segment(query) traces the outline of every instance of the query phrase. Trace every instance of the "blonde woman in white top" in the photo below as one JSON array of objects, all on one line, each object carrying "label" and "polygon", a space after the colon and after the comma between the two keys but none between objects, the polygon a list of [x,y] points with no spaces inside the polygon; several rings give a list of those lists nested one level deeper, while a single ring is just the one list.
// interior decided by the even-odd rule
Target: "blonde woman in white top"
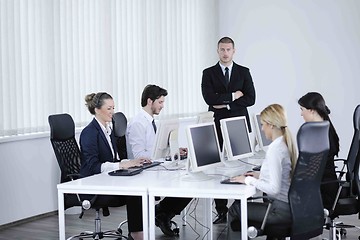
[{"label": "blonde woman in white top", "polygon": [[[287,118],[284,108],[278,104],[272,104],[265,108],[260,114],[262,129],[266,137],[272,141],[267,151],[266,156],[263,162],[260,172],[249,172],[243,175],[232,178],[231,181],[238,182],[254,186],[259,190],[271,197],[275,198],[267,220],[268,224],[281,223],[291,223],[291,216],[290,207],[288,203],[288,192],[290,185],[291,175],[294,168],[297,157],[296,150],[291,134],[287,126]],[[266,212],[268,202],[248,202],[248,221],[254,224],[259,223],[259,228]],[[240,225],[239,221],[241,213],[239,201],[235,201],[229,210],[229,216],[232,230],[237,230]]]}]

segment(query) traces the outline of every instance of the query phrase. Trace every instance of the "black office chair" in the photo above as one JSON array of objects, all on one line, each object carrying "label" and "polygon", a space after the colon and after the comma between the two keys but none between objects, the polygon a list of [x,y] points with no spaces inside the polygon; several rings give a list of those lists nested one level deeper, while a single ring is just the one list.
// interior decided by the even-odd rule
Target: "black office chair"
[{"label": "black office chair", "polygon": [[[329,130],[329,122],[312,122],[304,123],[300,128],[297,135],[297,139],[299,154],[296,166],[292,177],[288,197],[293,221],[288,224],[283,224],[279,225],[266,223],[268,212],[265,215],[262,223],[254,222],[249,222],[248,234],[251,239],[261,235],[267,235],[267,239],[284,239],[289,236],[293,240],[302,240],[312,238],[322,234],[324,222],[324,211],[320,191],[320,187],[322,176],[324,171],[329,148],[328,132]],[[256,197],[252,199],[267,198],[270,202],[268,209],[269,212],[271,205],[272,199],[266,196],[264,197]],[[261,226],[259,228],[253,226]]]},{"label": "black office chair", "polygon": [[[57,161],[61,171],[61,177],[60,181],[61,183],[75,180],[80,178],[81,156],[79,147],[75,138],[75,125],[72,117],[68,114],[58,114],[54,115],[50,115],[48,119],[50,126],[50,138]],[[96,210],[95,227],[95,231],[93,232],[86,231],[74,236],[67,238],[70,239],[78,239],[89,238],[100,239],[107,237],[119,239],[123,238],[121,230],[101,231],[101,221],[99,212],[101,207],[103,210],[103,215],[108,216],[109,214],[108,207],[102,203],[99,206],[98,195],[92,196],[73,194],[65,194],[64,199],[64,203],[65,209],[76,206],[81,206],[82,210],[79,218],[82,218],[84,211],[92,208]]]},{"label": "black office chair", "polygon": [[121,112],[116,112],[113,116],[113,128],[114,134],[116,141],[117,150],[120,160],[124,159],[128,159],[127,158],[126,137],[125,137],[127,126],[127,119],[125,115]]},{"label": "black office chair", "polygon": [[339,188],[333,205],[329,212],[329,221],[327,221],[326,228],[329,229],[329,239],[336,239],[340,240],[342,236],[346,236],[346,228],[355,227],[354,225],[349,225],[341,223],[336,223],[335,219],[343,215],[348,215],[359,214],[360,207],[359,194],[359,166],[360,156],[359,152],[360,146],[360,104],[354,110],[353,118],[354,132],[352,140],[347,159],[336,159],[336,161],[342,161],[343,165],[342,170],[338,171],[339,177],[337,182],[339,183]]}]

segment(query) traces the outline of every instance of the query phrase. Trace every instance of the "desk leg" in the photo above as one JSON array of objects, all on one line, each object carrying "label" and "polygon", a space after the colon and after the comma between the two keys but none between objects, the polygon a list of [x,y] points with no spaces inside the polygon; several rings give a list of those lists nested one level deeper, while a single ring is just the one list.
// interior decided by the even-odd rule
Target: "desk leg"
[{"label": "desk leg", "polygon": [[146,193],[142,195],[142,202],[143,220],[143,236],[145,240],[149,239],[149,214],[148,210],[149,204],[148,194]]},{"label": "desk leg", "polygon": [[148,198],[148,226],[149,232],[148,239],[153,240],[155,240],[155,227],[156,229],[155,222],[155,196],[149,193]]},{"label": "desk leg", "polygon": [[187,215],[187,211],[186,206],[181,212],[181,216],[183,220],[182,223],[183,226],[186,226],[187,224],[186,220],[188,219],[186,219]]},{"label": "desk leg", "polygon": [[246,240],[248,239],[247,234],[247,200],[246,198],[244,199],[240,199],[241,205],[241,238],[242,240]]},{"label": "desk leg", "polygon": [[205,217],[204,222],[205,222],[208,229],[204,229],[204,234],[208,234],[206,235],[206,239],[212,240],[213,238],[213,231],[212,214],[212,200],[211,198],[208,198],[204,199],[204,215]]},{"label": "desk leg", "polygon": [[61,240],[65,240],[65,220],[64,203],[64,193],[60,191],[58,191],[58,210],[59,228],[59,239]]}]

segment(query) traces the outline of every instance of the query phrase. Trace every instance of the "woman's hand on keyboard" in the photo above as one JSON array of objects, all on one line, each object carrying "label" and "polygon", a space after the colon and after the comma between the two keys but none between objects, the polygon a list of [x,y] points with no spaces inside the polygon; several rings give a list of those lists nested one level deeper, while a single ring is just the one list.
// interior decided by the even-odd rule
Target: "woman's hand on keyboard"
[{"label": "woman's hand on keyboard", "polygon": [[239,176],[233,177],[229,180],[232,182],[246,183],[245,182],[245,175],[241,175]]},{"label": "woman's hand on keyboard", "polygon": [[123,161],[119,163],[121,169],[122,168],[127,169],[133,167],[141,167],[142,165],[147,163],[151,163],[151,160],[147,158],[141,158],[143,157],[135,159],[128,161]]},{"label": "woman's hand on keyboard", "polygon": [[260,172],[258,171],[251,171],[244,174],[246,176],[251,176],[258,179],[259,177]]}]

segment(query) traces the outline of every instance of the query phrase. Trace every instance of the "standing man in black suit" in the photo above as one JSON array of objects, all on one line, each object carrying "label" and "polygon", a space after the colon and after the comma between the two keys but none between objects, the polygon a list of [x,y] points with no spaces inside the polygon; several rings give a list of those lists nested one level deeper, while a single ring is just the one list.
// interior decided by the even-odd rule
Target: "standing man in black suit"
[{"label": "standing man in black suit", "polygon": [[[204,70],[203,72],[201,88],[202,88],[202,94],[205,101],[209,106],[208,110],[214,112],[214,119],[218,135],[220,147],[223,145],[223,140],[220,127],[220,120],[226,118],[241,116],[246,116],[249,131],[251,131],[251,127],[247,107],[254,105],[255,101],[255,90],[250,72],[248,68],[239,65],[233,62],[233,56],[235,52],[234,41],[228,37],[223,37],[218,42],[218,46],[217,50],[219,57],[219,62],[215,65]],[[215,205],[218,215],[213,223],[216,224],[226,222],[227,218],[226,218],[228,209],[227,204],[227,199],[215,199]]]}]

